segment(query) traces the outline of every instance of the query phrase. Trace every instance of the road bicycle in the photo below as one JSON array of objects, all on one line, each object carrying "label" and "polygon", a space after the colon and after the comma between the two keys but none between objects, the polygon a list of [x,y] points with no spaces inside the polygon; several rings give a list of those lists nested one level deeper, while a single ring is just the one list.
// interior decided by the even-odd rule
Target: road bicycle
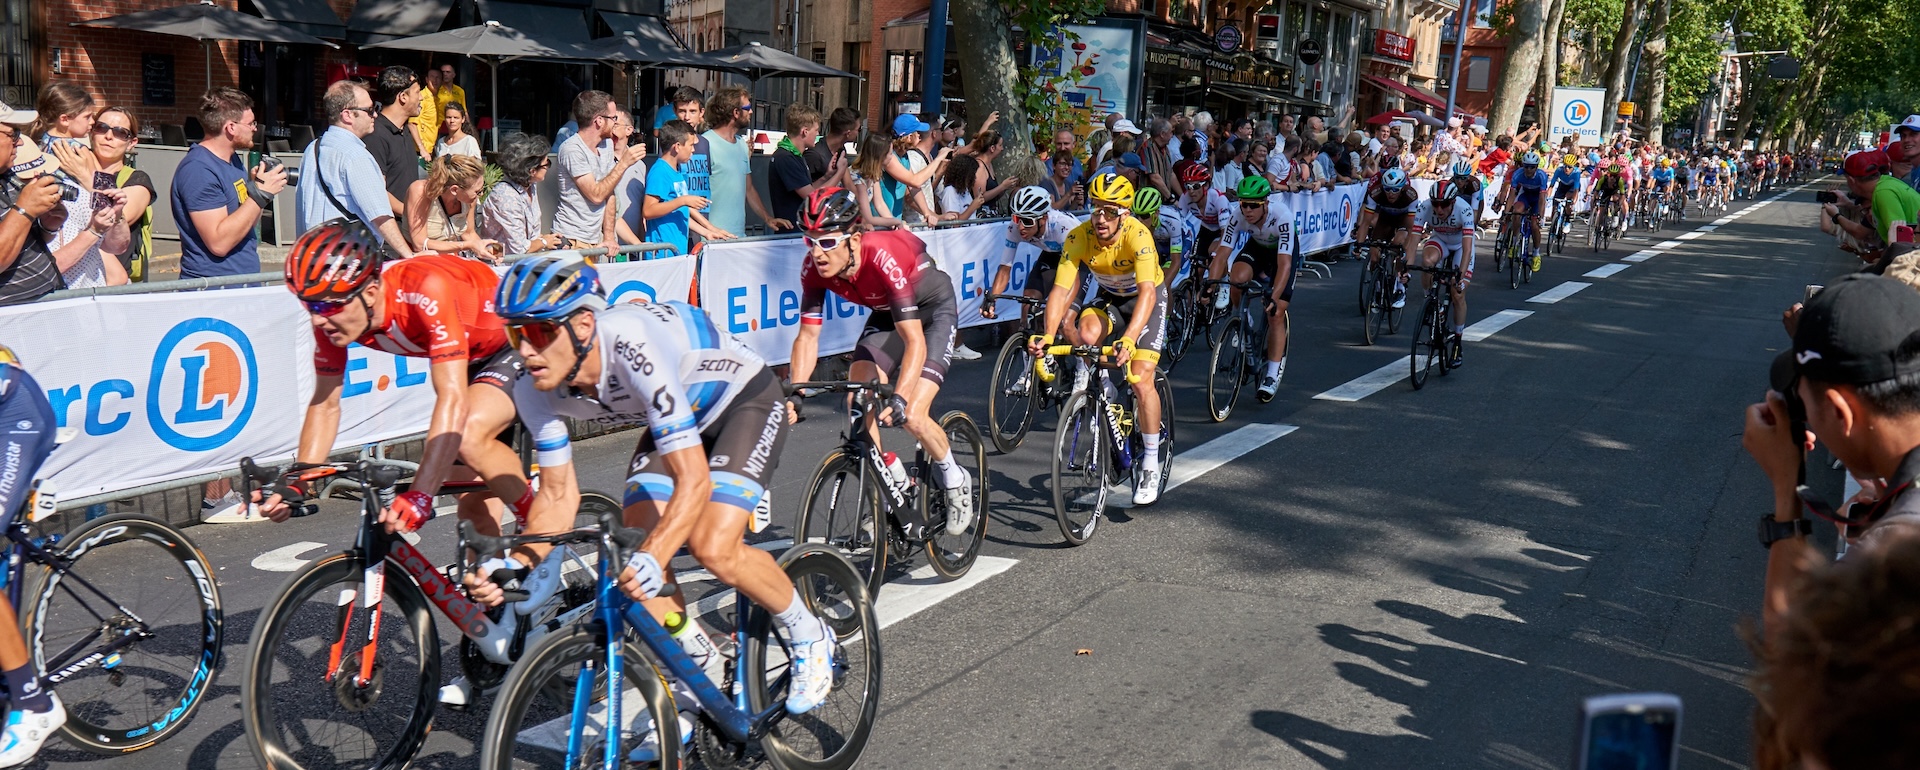
[{"label": "road bicycle", "polygon": [[1533,260],[1536,255],[1533,250],[1534,220],[1529,217],[1521,216],[1520,226],[1509,246],[1510,255],[1506,262],[1510,289],[1517,289],[1523,282],[1530,284],[1533,273]]},{"label": "road bicycle", "polygon": [[792,387],[796,394],[848,393],[853,399],[842,434],[843,444],[826,455],[809,483],[805,503],[794,526],[795,543],[818,543],[840,552],[862,577],[869,595],[877,596],[886,578],[890,552],[898,552],[902,561],[914,550],[925,550],[930,567],[945,581],[965,576],[982,548],[989,515],[986,490],[989,479],[985,443],[971,418],[961,411],[950,411],[937,421],[950,444],[950,456],[961,462],[971,477],[974,518],[967,528],[958,534],[947,534],[946,526],[950,513],[939,472],[923,448],[916,446],[914,460],[897,476],[888,457],[873,443],[865,420],[876,419],[894,393],[891,387],[881,382],[796,382]]},{"label": "road bicycle", "polygon": [[1549,237],[1546,242],[1546,254],[1557,252],[1564,254],[1566,236],[1571,227],[1573,200],[1569,198],[1552,197]]},{"label": "road bicycle", "polygon": [[1003,454],[1012,452],[1022,444],[1037,415],[1064,403],[1069,394],[1064,383],[1043,383],[1033,377],[1026,341],[1029,335],[1041,333],[1040,328],[1044,323],[1045,298],[1032,298],[1022,295],[988,294],[987,303],[1002,299],[1021,303],[1024,320],[1024,333],[1008,336],[996,358],[992,376],[988,404],[990,436],[996,448]]},{"label": "road bicycle", "polygon": [[[529,542],[588,547],[597,554],[591,618],[547,635],[528,649],[503,683],[480,745],[480,767],[486,770],[682,768],[688,743],[698,752],[701,766],[714,770],[749,767],[764,759],[780,770],[844,770],[856,764],[871,736],[881,693],[880,628],[865,581],[842,555],[823,544],[796,544],[777,558],[807,608],[825,621],[835,634],[833,689],[827,699],[806,714],[788,715],[784,703],[791,680],[789,644],[775,632],[772,615],[734,591],[731,652],[721,651],[705,670],[649,611],[616,587],[616,575],[646,533],[620,527],[617,513],[601,512],[597,526],[559,534],[492,538],[475,534],[462,522],[464,542],[483,552],[500,552]],[[647,726],[657,725],[651,761],[637,763],[632,753],[643,746]],[[680,735],[678,712],[698,708],[691,737]],[[681,684],[697,703],[679,703],[667,677]],[[660,595],[672,596],[680,587],[669,583]]]},{"label": "road bicycle", "polygon": [[1361,272],[1361,288],[1363,319],[1363,338],[1366,345],[1372,345],[1381,335],[1397,333],[1404,309],[1392,306],[1401,264],[1405,262],[1404,249],[1397,244],[1385,241],[1369,240],[1356,245],[1356,251],[1364,250],[1368,255]]},{"label": "road bicycle", "polygon": [[[1266,339],[1268,332],[1268,312],[1274,305],[1269,293],[1271,284],[1263,277],[1257,276],[1243,284],[1221,279],[1207,281],[1222,292],[1228,287],[1240,290],[1240,297],[1231,305],[1213,351],[1208,376],[1207,393],[1209,416],[1214,422],[1223,422],[1230,416],[1242,387],[1257,381],[1266,352]],[[1262,312],[1255,312],[1254,305],[1257,301],[1263,307]]]},{"label": "road bicycle", "polygon": [[214,568],[186,534],[162,521],[136,514],[117,514],[91,520],[64,536],[40,534],[35,524],[58,509],[52,485],[43,481],[13,518],[6,532],[7,567],[3,574],[8,598],[20,614],[21,633],[42,686],[58,695],[68,714],[60,731],[69,743],[96,754],[117,755],[148,748],[178,733],[194,716],[223,661],[224,617]]},{"label": "road bicycle", "polygon": [[1167,330],[1167,345],[1162,358],[1168,370],[1176,366],[1186,355],[1196,334],[1209,327],[1215,316],[1204,295],[1202,278],[1205,266],[1197,256],[1190,256],[1182,261],[1181,275],[1169,275]]},{"label": "road bicycle", "polygon": [[[1060,423],[1056,431],[1051,480],[1055,516],[1061,532],[1070,545],[1080,546],[1091,538],[1104,514],[1111,486],[1137,479],[1138,460],[1144,456],[1144,440],[1136,429],[1135,411],[1112,381],[1109,369],[1097,363],[1114,355],[1112,346],[1052,345],[1045,349],[1046,356],[1078,358],[1078,364],[1098,368],[1085,389],[1074,392],[1061,412]],[[1154,384],[1160,402],[1159,491],[1164,492],[1172,470],[1174,438],[1174,411],[1170,384],[1162,371],[1156,370]],[[1061,379],[1062,370],[1044,368],[1041,359],[1035,361],[1036,376],[1042,380]],[[1139,381],[1130,371],[1126,374],[1129,385]]]},{"label": "road bicycle", "polygon": [[1607,250],[1610,239],[1616,235],[1618,217],[1611,200],[1597,196],[1590,216],[1591,220],[1588,239],[1589,244],[1595,252]]},{"label": "road bicycle", "polygon": [[[455,574],[447,574],[400,535],[387,533],[378,516],[398,492],[407,466],[375,459],[333,463],[296,463],[279,470],[242,459],[242,500],[258,489],[265,496],[280,494],[301,516],[314,512],[294,483],[343,482],[360,490],[361,509],[352,548],[312,562],[295,572],[262,611],[252,637],[241,693],[247,740],[262,765],[273,768],[344,767],[395,769],[406,767],[425,742],[439,701],[441,649],[431,608],[437,608],[462,633],[461,670],[479,690],[503,679],[508,665],[531,643],[591,612],[592,593],[566,567],[587,567],[565,548],[555,548],[509,596],[512,602],[490,611],[468,599],[459,580],[475,564],[463,543]],[[606,494],[583,492],[579,510],[584,517],[620,511],[622,506]],[[482,481],[445,483],[443,495],[483,491]],[[503,587],[516,574],[493,575]],[[401,633],[381,633],[390,625]]]},{"label": "road bicycle", "polygon": [[1430,273],[1435,277],[1432,285],[1426,289],[1420,325],[1415,330],[1410,359],[1412,384],[1415,391],[1423,387],[1431,371],[1437,366],[1443,377],[1461,364],[1462,336],[1452,330],[1453,322],[1451,289],[1458,284],[1461,274],[1457,268],[1410,265],[1408,269]]}]

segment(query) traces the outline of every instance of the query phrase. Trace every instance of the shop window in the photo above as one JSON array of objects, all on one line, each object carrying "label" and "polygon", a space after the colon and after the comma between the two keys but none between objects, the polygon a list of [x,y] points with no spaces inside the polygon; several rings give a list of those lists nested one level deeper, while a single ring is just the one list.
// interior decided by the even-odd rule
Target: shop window
[{"label": "shop window", "polygon": [[1474,27],[1491,28],[1495,5],[1495,0],[1473,0]]},{"label": "shop window", "polygon": [[1452,75],[1452,65],[1453,59],[1451,55],[1439,55],[1436,67],[1436,77],[1437,89],[1448,89]]},{"label": "shop window", "polygon": [[1476,56],[1469,57],[1462,75],[1465,80],[1465,88],[1469,91],[1479,91],[1483,92],[1489,90],[1490,70],[1490,57]]},{"label": "shop window", "polygon": [[1295,50],[1298,40],[1307,29],[1307,7],[1297,3],[1289,5],[1286,17],[1286,23],[1281,33],[1282,37],[1281,46],[1283,56],[1289,58],[1295,55]]}]

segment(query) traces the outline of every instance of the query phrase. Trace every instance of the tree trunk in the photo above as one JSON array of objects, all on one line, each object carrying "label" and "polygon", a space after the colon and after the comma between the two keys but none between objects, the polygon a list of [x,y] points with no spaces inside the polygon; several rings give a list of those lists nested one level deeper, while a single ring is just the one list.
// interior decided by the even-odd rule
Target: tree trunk
[{"label": "tree trunk", "polygon": [[1616,34],[1608,59],[1605,82],[1607,104],[1603,105],[1603,135],[1611,134],[1614,123],[1617,118],[1617,104],[1624,99],[1631,63],[1630,55],[1638,25],[1638,19],[1644,9],[1646,0],[1625,0],[1622,22]]},{"label": "tree trunk", "polygon": [[1505,62],[1488,117],[1490,132],[1501,133],[1517,131],[1519,120],[1527,97],[1531,91],[1539,73],[1545,10],[1538,2],[1519,2],[1512,6],[1514,17]]},{"label": "tree trunk", "polygon": [[1643,52],[1644,64],[1649,72],[1649,92],[1644,114],[1647,126],[1646,140],[1655,146],[1661,146],[1663,137],[1663,109],[1667,82],[1666,61],[1668,44],[1667,33],[1670,19],[1672,0],[1653,0],[1652,16]]},{"label": "tree trunk", "polygon": [[1742,82],[1739,108],[1733,130],[1725,139],[1734,149],[1743,146],[1747,134],[1758,112],[1758,107],[1764,96],[1760,79],[1763,75],[1759,68],[1751,64],[1753,56],[1737,60]]},{"label": "tree trunk", "polygon": [[998,0],[949,0],[949,14],[954,34],[971,123],[976,126],[991,112],[998,111],[1001,116],[995,127],[1003,134],[1005,149],[995,164],[995,176],[1004,179],[1013,175],[1033,155],[1028,117],[1012,86],[1019,78],[1011,35],[1012,23]]},{"label": "tree trunk", "polygon": [[1551,125],[1551,115],[1554,108],[1553,91],[1558,84],[1561,63],[1559,58],[1561,37],[1566,0],[1553,0],[1543,28],[1543,50],[1539,77],[1537,81],[1536,101],[1539,119],[1543,125]]}]

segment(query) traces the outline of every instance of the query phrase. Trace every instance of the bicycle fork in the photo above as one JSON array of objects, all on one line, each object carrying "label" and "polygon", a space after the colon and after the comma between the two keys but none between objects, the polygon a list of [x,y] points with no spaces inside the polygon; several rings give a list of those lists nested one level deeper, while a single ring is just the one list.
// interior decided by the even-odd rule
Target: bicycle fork
[{"label": "bicycle fork", "polygon": [[340,631],[329,652],[329,661],[324,680],[331,684],[341,669],[351,630],[350,626],[357,598],[361,610],[368,614],[368,626],[354,683],[358,687],[366,687],[372,683],[382,615],[379,605],[384,594],[384,577],[385,553],[371,553],[386,550],[377,544],[368,551],[367,563],[363,566],[360,596],[353,587],[343,588],[337,602],[337,624]]}]

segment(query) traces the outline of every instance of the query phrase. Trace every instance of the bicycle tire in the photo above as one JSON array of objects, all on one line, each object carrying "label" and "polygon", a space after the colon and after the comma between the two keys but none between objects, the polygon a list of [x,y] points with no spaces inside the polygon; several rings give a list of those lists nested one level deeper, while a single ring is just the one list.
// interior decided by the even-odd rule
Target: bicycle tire
[{"label": "bicycle tire", "polygon": [[[573,700],[555,701],[554,692],[575,692],[578,680],[567,681],[584,661],[601,661],[594,682],[594,694],[589,696],[603,716],[600,723],[588,716],[585,725],[602,727],[599,741],[582,735],[583,750],[579,759],[600,759],[604,752],[606,683],[604,679],[606,643],[605,632],[587,624],[577,624],[542,637],[513,666],[497,694],[481,744],[480,767],[492,770],[529,770],[564,766]],[[684,762],[677,718],[661,716],[676,714],[676,705],[662,675],[644,649],[627,633],[623,648],[624,666],[623,721],[628,710],[625,701],[636,698],[650,718],[663,725],[660,760],[649,766],[667,770],[678,770]],[[621,739],[617,750],[624,762],[628,747],[638,743],[638,735]],[[528,727],[530,713],[537,722]]]},{"label": "bicycle tire", "polygon": [[1412,387],[1417,391],[1423,387],[1436,360],[1439,344],[1435,338],[1439,301],[1437,297],[1429,295],[1423,304],[1421,324],[1415,329],[1410,358]]},{"label": "bicycle tire", "polygon": [[[890,537],[888,516],[883,506],[887,496],[880,480],[869,474],[862,476],[860,460],[841,447],[828,453],[809,483],[806,501],[796,521],[794,532],[796,544],[817,543],[838,550],[866,579],[869,594],[876,596],[885,579]],[[854,509],[843,512],[842,505],[851,499]],[[857,493],[857,499],[849,496],[850,491]],[[822,493],[827,495],[824,509]]]},{"label": "bicycle tire", "polygon": [[1372,306],[1372,289],[1374,285],[1374,274],[1378,268],[1377,260],[1385,258],[1373,249],[1368,249],[1361,266],[1358,289],[1358,305],[1359,313],[1363,316],[1367,316]]},{"label": "bicycle tire", "polygon": [[1170,480],[1175,454],[1175,410],[1170,380],[1164,372],[1155,371],[1155,390],[1159,397],[1161,412],[1161,438],[1158,452],[1161,472],[1158,490],[1163,496]]},{"label": "bicycle tire", "polygon": [[[988,408],[993,444],[1001,454],[1010,453],[1019,447],[1030,429],[1039,404],[1034,392],[1041,385],[1033,372],[1033,358],[1027,353],[1025,335],[1014,335],[1004,343],[996,359],[992,376],[993,386],[989,393]],[[1025,397],[1012,395],[1022,376],[1027,380]]]},{"label": "bicycle tire", "polygon": [[1521,263],[1526,259],[1523,253],[1508,260],[1508,271],[1510,289],[1518,289],[1520,282]]},{"label": "bicycle tire", "polygon": [[[251,638],[242,694],[246,741],[264,768],[292,770],[308,767],[343,767],[399,770],[405,767],[424,744],[437,706],[440,668],[440,650],[431,609],[419,588],[405,575],[387,574],[382,610],[398,614],[397,622],[381,621],[383,645],[387,647],[409,630],[419,657],[416,665],[392,670],[413,674],[418,689],[410,710],[386,748],[367,751],[364,759],[343,761],[335,750],[322,757],[320,748],[312,745],[289,747],[275,714],[279,700],[343,706],[341,699],[350,695],[352,676],[324,681],[325,665],[313,666],[320,674],[289,677],[286,683],[273,682],[273,665],[280,655],[301,656],[313,648],[284,638],[296,613],[329,586],[357,585],[363,574],[362,563],[352,553],[341,553],[310,563],[295,573],[264,610]],[[341,637],[335,593],[318,598],[324,613],[317,627],[324,639]],[[276,690],[295,683],[318,685],[323,694],[277,698]],[[365,639],[364,612],[355,611],[345,639]],[[380,685],[367,708],[385,698],[387,664],[377,671]],[[359,650],[342,659],[342,670],[354,670]],[[329,645],[323,640],[316,651],[325,657]],[[315,732],[302,728],[297,734],[310,739]],[[386,664],[395,658],[383,653]],[[397,566],[389,562],[389,571],[397,571]]]},{"label": "bicycle tire", "polygon": [[[217,673],[224,639],[224,618],[214,569],[190,539],[175,527],[139,514],[120,514],[92,520],[67,535],[53,551],[70,565],[62,572],[41,564],[29,574],[20,623],[32,663],[66,707],[67,721],[60,731],[74,746],[99,754],[123,754],[152,746],[176,734],[192,719]],[[69,650],[85,636],[104,632],[107,637],[132,631],[134,617],[153,635],[120,648],[103,659],[73,651],[65,676],[47,670],[47,650]],[[57,630],[69,625],[50,618],[63,595],[86,611],[71,634]],[[102,701],[111,694],[157,696],[156,702],[143,708]],[[168,591],[182,594],[164,605],[123,601],[130,591],[142,596]],[[126,588],[107,588],[101,584],[106,576],[126,576]],[[151,551],[132,547],[142,544],[159,548],[158,559],[142,555]],[[175,616],[173,609],[191,609],[191,615]],[[168,574],[167,566],[178,568],[183,575]],[[90,554],[101,554],[83,564],[82,559]],[[175,649],[191,651],[184,655],[170,654]],[[132,617],[117,614],[124,607]],[[105,600],[87,588],[106,594]]]},{"label": "bicycle tire", "polygon": [[1207,392],[1209,415],[1213,422],[1224,422],[1231,414],[1243,381],[1243,371],[1245,367],[1246,350],[1244,322],[1237,318],[1233,318],[1223,325],[1221,340],[1212,353],[1211,367],[1208,376]]},{"label": "bicycle tire", "polygon": [[940,511],[935,511],[933,489],[919,497],[930,529],[924,545],[930,567],[945,580],[954,580],[965,575],[981,552],[990,515],[988,491],[989,471],[986,451],[978,429],[966,413],[956,410],[941,416],[939,423],[948,438],[951,456],[969,464],[973,490],[975,516],[969,527],[956,535],[947,534],[944,526],[946,519],[944,498],[939,504]]},{"label": "bicycle tire", "polygon": [[[834,551],[811,545],[799,545],[781,555],[779,562],[810,609],[836,627],[853,627],[854,631],[838,636],[839,656],[834,688],[824,703],[803,715],[791,715],[774,725],[760,743],[765,756],[777,770],[846,770],[858,762],[872,733],[881,696],[882,666],[879,626],[872,599],[846,560]],[[764,608],[754,607],[747,618],[748,642],[743,658],[743,683],[751,711],[758,713],[784,699],[784,692],[769,685],[782,680],[787,656],[772,628],[771,616]],[[825,718],[847,717],[848,725],[828,724]]]},{"label": "bicycle tire", "polygon": [[1198,298],[1191,287],[1196,285],[1195,279],[1190,279],[1175,291],[1170,298],[1168,322],[1168,341],[1166,355],[1170,368],[1183,359],[1190,346],[1198,316]]},{"label": "bicycle tire", "polygon": [[1378,279],[1378,271],[1368,269],[1367,276],[1372,289],[1365,292],[1369,298],[1363,310],[1362,319],[1363,345],[1370,346],[1374,344],[1378,335],[1380,323],[1383,319],[1386,304],[1390,301],[1390,297],[1382,297]]},{"label": "bicycle tire", "polygon": [[1052,461],[1051,490],[1056,521],[1063,536],[1070,545],[1082,545],[1092,537],[1103,514],[1108,493],[1107,468],[1111,461],[1111,450],[1102,419],[1088,394],[1082,393],[1071,397],[1061,411]]}]

